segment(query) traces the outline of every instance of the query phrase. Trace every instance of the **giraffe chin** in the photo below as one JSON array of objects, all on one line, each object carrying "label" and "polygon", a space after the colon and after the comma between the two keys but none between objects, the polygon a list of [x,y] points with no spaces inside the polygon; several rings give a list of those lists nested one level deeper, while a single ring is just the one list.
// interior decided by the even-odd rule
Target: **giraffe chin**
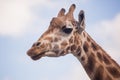
[{"label": "giraffe chin", "polygon": [[33,56],[30,57],[34,60],[37,60],[41,58],[45,53],[46,52],[43,52],[37,55]]}]

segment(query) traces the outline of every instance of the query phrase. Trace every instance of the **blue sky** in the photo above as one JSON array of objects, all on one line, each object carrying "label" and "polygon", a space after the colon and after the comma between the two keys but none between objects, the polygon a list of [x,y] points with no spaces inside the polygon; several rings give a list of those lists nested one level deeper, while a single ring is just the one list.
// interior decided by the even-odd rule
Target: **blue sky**
[{"label": "blue sky", "polygon": [[51,18],[56,16],[59,10],[63,7],[64,7],[67,11],[70,5],[74,3],[76,4],[75,17],[77,20],[78,13],[81,9],[85,11],[86,21],[86,30],[96,42],[102,46],[109,54],[112,58],[116,60],[119,65],[120,63],[120,11],[120,0],[65,0],[14,0],[1,0],[0,3],[0,80],[89,80],[84,70],[79,62],[74,56],[70,55],[69,55],[63,57],[55,58],[50,58],[46,57],[36,61],[31,60],[26,54],[26,52],[31,46],[42,34],[48,28]]}]

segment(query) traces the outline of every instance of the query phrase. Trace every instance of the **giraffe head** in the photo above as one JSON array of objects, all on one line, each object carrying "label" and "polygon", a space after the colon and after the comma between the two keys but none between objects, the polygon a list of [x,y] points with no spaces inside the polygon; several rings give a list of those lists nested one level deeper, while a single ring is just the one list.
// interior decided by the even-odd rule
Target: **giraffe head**
[{"label": "giraffe head", "polygon": [[76,4],[72,4],[69,9],[68,13],[66,15],[65,13],[65,9],[63,8],[59,11],[58,15],[51,20],[50,25],[47,31],[39,38],[37,42],[35,42],[31,48],[32,49],[29,49],[27,53],[33,60],[37,60],[41,58],[42,57],[48,56],[49,57],[57,57],[65,55],[69,53],[73,53],[74,52],[75,44],[76,42],[76,44],[80,44],[80,39],[79,42],[77,41],[75,41],[77,37],[77,35],[81,35],[81,34],[84,30],[85,27],[84,22],[84,12],[85,11],[81,10],[78,16],[78,21],[75,20],[73,14],[74,11],[76,6],[74,5]]}]

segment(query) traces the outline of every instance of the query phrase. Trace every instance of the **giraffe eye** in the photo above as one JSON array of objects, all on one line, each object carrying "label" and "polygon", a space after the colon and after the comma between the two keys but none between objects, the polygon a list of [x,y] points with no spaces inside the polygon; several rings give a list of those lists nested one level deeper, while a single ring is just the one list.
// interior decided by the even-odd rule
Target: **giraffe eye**
[{"label": "giraffe eye", "polygon": [[62,29],[63,32],[67,34],[70,34],[71,33],[73,29],[72,28],[68,28],[65,26],[63,26]]}]

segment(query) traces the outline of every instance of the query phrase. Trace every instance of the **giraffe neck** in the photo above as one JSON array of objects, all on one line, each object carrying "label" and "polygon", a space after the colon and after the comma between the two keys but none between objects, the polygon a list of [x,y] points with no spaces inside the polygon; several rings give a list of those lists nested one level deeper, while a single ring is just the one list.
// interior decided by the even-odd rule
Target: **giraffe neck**
[{"label": "giraffe neck", "polygon": [[[85,32],[83,32],[81,36],[75,36],[78,37],[74,39],[77,39],[73,41],[75,42],[79,42],[80,45],[81,43],[82,47],[78,45],[78,43],[75,43],[73,44],[78,46],[74,46],[72,50],[72,45],[71,48],[72,52],[74,56],[76,56],[83,66],[86,72],[90,78],[92,80],[120,80],[120,67],[115,61],[111,59],[111,57],[107,55],[107,54],[93,39]],[[82,41],[76,41],[81,39],[78,38],[82,38]]]}]

